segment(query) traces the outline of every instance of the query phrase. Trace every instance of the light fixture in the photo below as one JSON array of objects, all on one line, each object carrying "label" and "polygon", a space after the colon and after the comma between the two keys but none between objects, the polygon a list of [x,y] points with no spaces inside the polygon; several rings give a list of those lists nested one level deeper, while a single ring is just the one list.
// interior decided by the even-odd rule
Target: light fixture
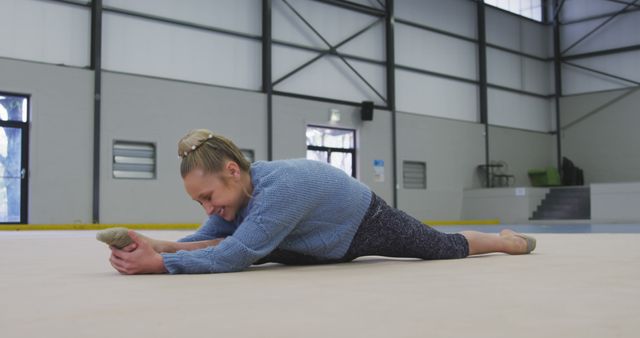
[{"label": "light fixture", "polygon": [[329,122],[331,123],[335,123],[339,122],[341,118],[340,111],[337,109],[330,109],[330,115]]}]

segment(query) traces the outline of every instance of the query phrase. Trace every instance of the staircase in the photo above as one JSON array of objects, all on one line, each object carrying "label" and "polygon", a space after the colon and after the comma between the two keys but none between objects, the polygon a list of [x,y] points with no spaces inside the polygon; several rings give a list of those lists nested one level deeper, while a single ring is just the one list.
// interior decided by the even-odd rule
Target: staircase
[{"label": "staircase", "polygon": [[590,187],[560,187],[558,188],[551,188],[549,193],[547,193],[545,197],[534,213],[530,220],[555,220],[578,219],[591,219],[590,202]]}]

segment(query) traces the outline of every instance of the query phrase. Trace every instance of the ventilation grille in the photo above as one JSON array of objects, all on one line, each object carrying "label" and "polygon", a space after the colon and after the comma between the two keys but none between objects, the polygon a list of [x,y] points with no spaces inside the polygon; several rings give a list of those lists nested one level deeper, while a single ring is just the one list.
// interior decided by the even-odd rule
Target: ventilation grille
[{"label": "ventilation grille", "polygon": [[155,145],[151,143],[147,143],[120,141],[115,141],[113,147],[113,177],[120,179],[154,179],[156,170],[156,156]]},{"label": "ventilation grille", "polygon": [[426,189],[426,162],[403,161],[403,185],[405,189]]},{"label": "ventilation grille", "polygon": [[241,153],[244,155],[245,159],[251,163],[252,163],[255,161],[255,157],[254,152],[252,149],[240,149]]}]

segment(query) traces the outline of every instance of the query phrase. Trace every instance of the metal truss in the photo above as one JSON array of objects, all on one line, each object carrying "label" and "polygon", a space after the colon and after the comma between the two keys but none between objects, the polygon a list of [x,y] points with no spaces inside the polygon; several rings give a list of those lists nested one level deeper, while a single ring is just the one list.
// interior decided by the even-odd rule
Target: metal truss
[{"label": "metal truss", "polygon": [[[568,60],[573,60],[599,56],[609,55],[633,51],[640,50],[640,45],[635,45],[596,51],[578,54],[567,55],[568,52],[620,15],[631,11],[640,9],[640,5],[636,3],[640,0],[636,0],[629,2],[618,0],[603,0],[626,5],[625,7],[613,13],[586,18],[588,20],[607,17],[607,19],[595,27],[562,51],[555,51],[559,54],[559,63],[567,65],[618,80],[630,83],[633,86],[639,86],[640,82],[613,74],[574,63]],[[559,27],[566,23],[559,22],[559,16],[564,0],[555,9],[553,25]],[[580,22],[586,19],[580,19],[570,23]]]},{"label": "metal truss", "polygon": [[[330,54],[336,56],[372,91],[386,103],[388,103],[387,98],[377,91],[362,74],[361,75],[337,49],[338,48],[364,33],[380,22],[380,18],[334,46],[307,21],[302,14],[298,11],[286,0],[281,0],[294,14],[299,19],[303,22],[305,26],[309,28],[328,48],[310,60],[285,75],[271,84],[274,86],[308,66],[326,55]],[[351,10],[355,4],[346,2],[337,2],[342,6],[348,6]],[[324,3],[336,4],[337,3],[334,1],[323,0]],[[376,15],[383,15],[384,12],[379,13],[375,11]],[[371,13],[371,11],[367,11],[367,15]]]},{"label": "metal truss", "polygon": [[[553,26],[554,56],[555,90],[556,123],[557,151],[557,168],[561,169],[561,131],[569,126],[562,127],[560,123],[560,99],[563,95],[562,90],[562,64],[566,65],[617,80],[629,83],[634,88],[640,88],[640,82],[613,74],[581,65],[568,61],[592,57],[609,55],[638,50],[640,50],[640,45],[629,46],[590,52],[579,54],[567,55],[568,52],[615,19],[619,15],[640,9],[640,5],[637,4],[639,0],[635,0],[631,2],[616,0],[602,0],[626,5],[625,7],[615,12],[590,17],[569,22],[560,22],[560,16],[565,0],[553,0],[553,16],[551,22]],[[560,47],[560,32],[562,25],[575,23],[602,18],[607,19],[592,29],[563,50]],[[601,110],[600,107],[587,115],[589,116]],[[629,92],[620,96],[625,97]]]}]

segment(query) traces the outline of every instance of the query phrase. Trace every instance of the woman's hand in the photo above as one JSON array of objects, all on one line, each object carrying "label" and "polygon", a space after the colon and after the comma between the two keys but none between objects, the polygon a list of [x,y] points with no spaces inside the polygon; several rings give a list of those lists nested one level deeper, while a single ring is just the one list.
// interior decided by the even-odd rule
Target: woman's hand
[{"label": "woman's hand", "polygon": [[111,265],[118,271],[123,274],[137,274],[166,273],[167,271],[163,262],[162,256],[154,249],[149,241],[138,235],[135,231],[129,230],[128,234],[134,242],[121,250],[110,245],[112,253],[110,260]]}]

